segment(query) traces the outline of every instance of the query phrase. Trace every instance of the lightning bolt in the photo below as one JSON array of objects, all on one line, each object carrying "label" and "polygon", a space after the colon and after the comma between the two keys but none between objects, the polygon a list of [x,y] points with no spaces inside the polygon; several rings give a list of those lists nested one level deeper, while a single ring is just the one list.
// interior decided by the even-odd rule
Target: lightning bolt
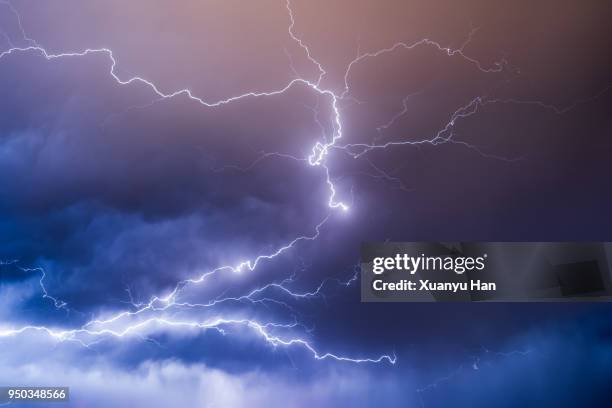
[{"label": "lightning bolt", "polygon": [[461,364],[447,374],[441,376],[424,386],[420,387],[415,390],[419,398],[422,407],[425,408],[424,394],[433,390],[441,386],[446,383],[450,382],[461,375],[466,373],[468,369],[475,371],[480,370],[480,364],[487,356],[489,359],[488,364],[493,364],[496,360],[514,357],[524,357],[532,353],[534,350],[530,349],[505,351],[492,351],[483,346],[481,348],[481,354],[473,356],[470,364]]},{"label": "lightning bolt", "polygon": [[[443,128],[432,137],[419,140],[379,143],[341,143],[345,138],[342,111],[345,102],[356,102],[350,94],[351,71],[356,65],[389,53],[412,50],[419,47],[430,47],[448,57],[459,59],[483,73],[499,73],[507,66],[506,60],[494,62],[489,68],[466,54],[465,48],[477,30],[472,31],[460,48],[452,48],[427,38],[411,43],[400,42],[379,50],[359,54],[345,67],[343,88],[338,92],[321,84],[327,73],[310,48],[295,31],[295,16],[289,0],[285,4],[289,19],[287,34],[301,49],[310,63],[317,69],[317,77],[308,79],[299,74],[287,52],[292,70],[297,77],[277,88],[270,90],[256,90],[214,101],[196,95],[188,88],[170,91],[141,76],[121,77],[117,72],[118,61],[110,48],[87,48],[75,51],[51,52],[27,35],[17,10],[9,1],[1,0],[0,4],[5,6],[15,16],[24,44],[16,47],[10,37],[6,36],[9,48],[0,53],[0,60],[23,54],[36,54],[48,61],[88,58],[93,55],[104,55],[109,63],[109,76],[120,86],[144,87],[152,93],[151,104],[180,97],[184,97],[208,110],[249,99],[276,97],[297,86],[305,87],[327,102],[331,113],[330,121],[331,127],[329,135],[318,120],[318,106],[314,108],[315,119],[322,129],[321,139],[315,142],[307,157],[297,157],[281,152],[265,152],[247,167],[224,166],[217,171],[232,169],[248,171],[265,159],[289,159],[303,162],[322,173],[328,194],[326,200],[329,212],[313,229],[312,233],[295,237],[275,250],[232,265],[224,265],[177,283],[168,294],[152,296],[145,304],[131,302],[135,310],[124,310],[105,318],[92,319],[79,328],[65,329],[31,325],[15,328],[0,328],[0,337],[10,337],[32,332],[44,334],[58,341],[74,341],[89,347],[101,338],[119,339],[134,335],[141,336],[161,330],[215,330],[223,334],[230,328],[245,327],[273,348],[298,346],[309,352],[315,360],[329,360],[358,363],[396,363],[397,356],[386,354],[373,358],[354,358],[317,350],[312,342],[301,336],[277,334],[278,329],[292,330],[299,326],[295,323],[269,322],[252,319],[218,317],[200,320],[180,320],[166,315],[171,308],[213,307],[223,302],[236,301],[275,301],[270,297],[260,297],[263,293],[274,292],[295,299],[310,298],[321,295],[325,281],[311,292],[296,292],[288,288],[291,279],[276,283],[269,283],[238,297],[220,297],[207,303],[195,304],[180,301],[181,295],[186,288],[199,285],[219,273],[237,273],[252,272],[262,263],[271,261],[303,243],[316,240],[334,211],[347,212],[350,208],[349,203],[340,199],[328,163],[331,151],[339,150],[356,159],[361,158],[371,151],[401,146],[436,145],[451,143],[469,148],[486,157],[513,160],[483,152],[476,146],[454,139],[453,129],[457,122],[476,114],[479,108],[489,103],[521,103],[537,105],[546,108],[552,107],[536,101],[499,100],[476,97],[457,109]],[[65,303],[49,294],[43,283],[46,275],[43,269],[35,268],[27,271],[39,271],[42,275],[40,282],[43,298],[51,300],[56,308],[66,308]],[[379,135],[407,112],[407,99],[403,99],[403,108],[386,123],[377,128]],[[380,178],[399,181],[369,162]],[[345,285],[349,286],[358,276],[354,275]]]},{"label": "lightning bolt", "polygon": [[47,275],[45,269],[41,267],[37,267],[31,268],[18,266],[19,264],[19,260],[0,260],[0,266],[13,266],[17,268],[22,272],[29,274],[34,273],[40,274],[40,277],[38,281],[39,286],[41,290],[43,299],[51,301],[56,309],[63,309],[68,311],[68,304],[60,299],[49,294],[49,293],[44,283]]},{"label": "lightning bolt", "polygon": [[53,296],[49,295],[48,291],[44,284],[44,281],[46,277],[46,273],[44,269],[45,268],[38,267],[34,268],[19,268],[24,272],[39,272],[41,276],[39,280],[39,284],[42,292],[42,299],[49,299],[54,305],[56,309],[66,309],[68,305],[67,303]]}]

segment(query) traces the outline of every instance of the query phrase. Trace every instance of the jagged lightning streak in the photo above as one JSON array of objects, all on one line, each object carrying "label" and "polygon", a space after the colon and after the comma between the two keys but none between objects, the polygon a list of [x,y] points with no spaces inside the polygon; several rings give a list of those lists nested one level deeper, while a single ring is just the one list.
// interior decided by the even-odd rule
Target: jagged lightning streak
[{"label": "jagged lightning streak", "polygon": [[186,286],[200,284],[217,273],[224,271],[230,271],[236,273],[246,270],[253,271],[260,262],[272,259],[292,248],[298,243],[302,241],[312,241],[318,238],[321,228],[329,218],[329,216],[316,226],[314,234],[309,236],[300,236],[287,244],[279,248],[273,253],[261,255],[252,260],[245,261],[241,262],[234,266],[225,265],[209,271],[205,272],[199,276],[183,280],[178,282],[172,291],[164,296],[154,296],[144,305],[140,307],[135,311],[125,311],[103,320],[93,320],[85,324],[86,327],[93,325],[107,324],[116,322],[121,319],[131,317],[142,314],[148,311],[164,311],[176,304],[177,299]]},{"label": "jagged lightning streak", "polygon": [[[246,98],[269,97],[282,94],[296,85],[302,85],[329,99],[332,112],[333,131],[331,137],[315,143],[307,160],[310,166],[322,168],[329,191],[327,204],[332,209],[348,210],[348,205],[337,200],[337,192],[326,161],[331,150],[343,136],[343,127],[339,103],[342,98],[349,97],[348,80],[351,68],[362,60],[386,53],[401,47],[411,49],[419,45],[432,45],[450,56],[459,55],[476,64],[479,69],[484,70],[478,61],[465,56],[463,49],[453,50],[430,40],[425,40],[409,45],[399,43],[388,49],[360,55],[348,65],[345,75],[345,90],[340,96],[329,89],[322,88],[320,84],[326,72],[322,65],[314,58],[309,48],[294,31],[295,20],[291,4],[287,1],[286,6],[290,20],[288,34],[305,53],[307,58],[318,69],[318,77],[313,81],[300,77],[292,80],[282,88],[270,91],[253,91],[213,102],[207,101],[195,95],[187,88],[171,92],[165,92],[156,84],[140,76],[123,79],[116,73],[117,62],[112,51],[107,48],[87,49],[75,52],[52,53],[34,41],[28,38],[21,24],[21,17],[11,5],[10,10],[17,15],[20,29],[28,45],[23,47],[12,47],[0,54],[0,59],[14,54],[33,52],[38,53],[48,60],[83,57],[95,54],[102,54],[107,56],[110,62],[109,75],[120,85],[133,85],[138,84],[148,87],[156,96],[156,100],[163,100],[184,96],[208,108],[213,108],[239,101]],[[163,311],[176,304],[178,296],[185,286],[200,283],[210,276],[221,271],[230,271],[237,272],[255,269],[261,261],[273,259],[302,241],[316,239],[319,235],[320,229],[330,216],[316,226],[314,235],[298,237],[269,254],[259,255],[254,259],[241,262],[236,266],[222,266],[196,277],[179,282],[167,296],[154,296],[147,304],[139,306],[136,311],[121,312],[105,320],[93,320],[87,323],[80,329],[65,331],[53,331],[33,326],[28,329],[44,331],[56,338],[63,339],[82,333],[90,335],[109,334],[120,337],[143,326],[142,322],[129,326],[124,330],[119,332],[111,330],[92,330],[91,327],[112,324],[126,318],[130,318],[149,311]],[[270,343],[288,346],[299,344],[310,350],[317,359],[330,357],[344,361],[351,359],[316,352],[309,343],[302,339],[281,340],[268,334],[260,323],[249,321],[248,325],[256,329]],[[1,335],[20,333],[23,329],[0,331]],[[395,363],[395,358],[386,356],[375,360],[379,362],[385,360]],[[198,327],[211,327],[206,324],[194,323]],[[269,157],[283,153],[273,153],[263,157]],[[158,322],[170,322],[165,320],[154,320]],[[49,295],[43,287],[45,296]],[[355,360],[358,362],[371,360]]]},{"label": "jagged lightning streak", "polygon": [[206,303],[173,302],[172,306],[179,307],[201,307],[206,308],[215,306],[215,305],[227,302],[242,302],[259,303],[270,302],[280,304],[291,309],[286,303],[270,297],[261,297],[265,292],[274,291],[295,300],[300,300],[321,297],[325,297],[323,290],[325,286],[332,282],[342,286],[348,287],[358,279],[359,272],[357,269],[354,274],[347,280],[343,281],[336,278],[327,278],[322,281],[311,291],[296,291],[287,286],[295,280],[295,274],[278,282],[272,282],[256,288],[246,294],[238,296],[220,296]]},{"label": "jagged lightning streak", "polygon": [[481,362],[485,357],[493,356],[499,358],[508,358],[516,356],[524,357],[532,353],[533,349],[520,349],[508,351],[492,351],[483,346],[481,348],[482,353],[478,355],[473,356],[471,364],[460,364],[453,370],[447,374],[439,377],[426,385],[416,388],[415,392],[416,392],[422,408],[425,408],[424,394],[437,388],[443,384],[451,381],[462,374],[466,373],[468,367],[473,371],[479,371]]},{"label": "jagged lightning streak", "polygon": [[413,98],[413,97],[422,93],[423,92],[419,91],[408,95],[402,99],[402,109],[391,117],[389,121],[375,128],[379,135],[374,139],[377,140],[383,138],[383,132],[393,126],[397,120],[403,116],[408,113],[408,101]]},{"label": "jagged lightning streak", "polygon": [[372,52],[363,53],[354,59],[349,63],[344,76],[344,89],[340,96],[343,97],[349,95],[350,91],[349,79],[352,68],[357,64],[367,59],[375,58],[385,54],[394,52],[398,50],[402,50],[409,51],[421,46],[430,46],[444,53],[449,57],[458,56],[477,67],[477,69],[485,73],[497,73],[502,71],[507,63],[503,60],[494,62],[490,68],[485,68],[480,61],[466,55],[464,50],[471,40],[477,29],[473,29],[470,33],[468,37],[461,47],[456,49],[448,47],[442,46],[439,42],[426,38],[416,41],[412,43],[398,42],[389,47]]},{"label": "jagged lightning streak", "polygon": [[[80,51],[53,53],[25,35],[18,11],[8,2],[3,0],[0,4],[6,4],[17,17],[23,39],[28,45],[14,47],[9,37],[9,49],[0,53],[0,59],[23,53],[37,53],[47,60],[82,58],[96,54],[106,55],[110,63],[109,74],[120,86],[140,85],[150,89],[154,95],[153,103],[183,96],[207,108],[214,108],[250,98],[271,97],[283,94],[295,86],[304,86],[328,100],[331,110],[332,135],[328,137],[322,134],[322,139],[314,144],[307,158],[299,158],[279,152],[265,153],[253,165],[266,158],[273,157],[285,157],[307,162],[311,167],[322,168],[328,190],[327,206],[332,210],[338,209],[346,211],[350,208],[345,202],[339,200],[337,190],[326,162],[332,149],[340,149],[357,158],[374,149],[381,149],[402,144],[430,144],[453,143],[460,144],[478,151],[477,147],[453,139],[452,128],[457,120],[474,114],[483,103],[482,98],[476,98],[455,112],[445,128],[432,138],[417,142],[390,142],[386,144],[338,144],[344,135],[344,130],[340,103],[346,100],[353,101],[350,92],[350,72],[355,65],[372,58],[398,50],[411,50],[420,46],[430,46],[450,57],[458,57],[473,65],[479,70],[486,73],[500,72],[504,69],[505,61],[496,62],[489,68],[483,66],[479,61],[466,55],[464,50],[474,31],[459,49],[452,49],[430,39],[424,39],[410,44],[401,42],[377,51],[360,54],[348,64],[344,77],[344,89],[339,93],[320,84],[327,73],[306,44],[295,32],[295,17],[289,1],[285,3],[290,21],[287,34],[304,52],[307,58],[318,70],[317,79],[309,79],[299,76],[278,89],[267,91],[252,91],[215,101],[208,101],[194,94],[188,88],[167,92],[157,85],[141,76],[133,76],[123,80],[116,72],[117,62],[111,48],[87,48]],[[43,332],[58,340],[72,340],[82,342],[79,336],[109,336],[120,338],[143,331],[153,325],[178,328],[185,327],[220,330],[226,326],[244,325],[250,328],[272,346],[288,346],[299,345],[309,350],[317,360],[330,358],[340,361],[369,362],[396,361],[395,356],[384,355],[375,359],[353,359],[329,353],[320,353],[307,341],[299,337],[282,338],[271,333],[274,327],[295,327],[272,322],[264,323],[253,320],[239,319],[219,319],[207,321],[179,321],[161,317],[149,318],[126,326],[121,330],[105,328],[150,312],[160,313],[182,304],[177,301],[185,287],[202,283],[211,276],[222,271],[233,272],[252,271],[262,262],[274,259],[300,243],[317,239],[323,226],[329,218],[328,214],[316,227],[313,234],[299,236],[270,253],[260,255],[251,260],[243,261],[234,266],[228,265],[219,267],[192,278],[181,281],[166,295],[153,297],[145,304],[134,304],[136,310],[119,312],[109,318],[91,320],[78,329],[66,330],[57,330],[42,326],[26,326],[22,328],[0,330],[0,337],[11,336],[29,331]],[[297,293],[284,289],[284,293],[296,297]],[[283,287],[269,285],[265,289]],[[49,296],[43,285],[45,297]],[[246,294],[247,298],[255,294]]]},{"label": "jagged lightning streak", "polygon": [[589,97],[576,100],[564,107],[560,107],[540,101],[531,100],[490,98],[483,96],[475,97],[459,108],[452,114],[449,120],[436,134],[428,138],[392,141],[379,143],[381,130],[387,129],[408,112],[406,102],[413,94],[409,95],[402,100],[402,110],[394,115],[388,122],[376,128],[379,134],[372,143],[349,143],[342,145],[336,145],[332,148],[343,150],[353,158],[358,159],[372,151],[405,146],[417,147],[423,145],[430,145],[435,146],[448,143],[463,146],[478,153],[482,157],[511,162],[522,160],[523,156],[511,158],[485,152],[477,146],[461,140],[454,138],[453,130],[457,123],[478,113],[479,109],[489,105],[498,104],[506,104],[535,106],[552,112],[557,115],[562,115],[582,105],[597,99],[612,89],[612,86],[607,86],[594,95]]},{"label": "jagged lightning streak", "polygon": [[[15,18],[23,40],[33,46],[38,46],[37,42],[31,38],[28,37],[22,23],[21,15],[11,2],[7,0],[0,0],[0,4],[8,8],[11,12]],[[13,48],[12,41],[9,36],[5,33],[8,42]]]},{"label": "jagged lightning streak", "polygon": [[[97,339],[92,342],[89,338],[107,337],[124,338],[133,335],[144,338],[149,331],[153,332],[159,327],[207,330],[214,330],[222,334],[226,334],[226,327],[242,326],[250,329],[267,343],[275,348],[281,346],[287,347],[298,345],[306,349],[317,360],[330,360],[360,363],[379,363],[385,361],[395,365],[396,356],[382,355],[377,358],[352,358],[332,353],[321,353],[307,340],[297,337],[291,337],[287,338],[273,333],[272,329],[285,328],[293,328],[299,325],[296,321],[289,323],[268,322],[264,323],[253,319],[237,319],[217,318],[203,321],[167,319],[163,317],[152,317],[134,324],[128,325],[121,329],[114,329],[106,327],[98,328],[91,328],[87,326],[102,326],[109,321],[92,321],[80,329],[64,330],[58,330],[43,326],[25,326],[18,329],[0,329],[0,337],[8,337],[33,331],[44,333],[59,341],[74,341],[88,348],[101,340]],[[273,283],[252,291],[247,295],[241,297],[220,299],[205,306],[213,306],[217,303],[232,300],[252,300],[256,295],[270,289],[280,290],[286,295],[295,299],[304,299],[321,295],[323,287],[329,282],[336,279],[328,278],[322,282],[313,290],[309,292],[296,292],[290,289],[285,285],[293,279],[289,278],[280,283]],[[357,280],[357,272],[347,281],[336,280],[338,284],[348,286]],[[173,306],[184,306],[184,304],[177,303]],[[188,307],[204,306],[193,304]]]},{"label": "jagged lightning streak", "polygon": [[44,268],[40,267],[32,268],[23,268],[22,266],[21,270],[25,272],[38,272],[42,275],[39,280],[39,285],[41,289],[42,293],[42,299],[48,299],[53,302],[56,309],[67,309],[68,304],[60,299],[50,295],[47,290],[46,286],[44,285],[44,281],[46,277],[46,273]]},{"label": "jagged lightning streak", "polygon": [[[462,145],[477,152],[484,157],[493,158],[508,161],[515,161],[521,158],[508,158],[496,155],[490,154],[484,152],[476,146],[463,141],[455,140],[453,130],[458,121],[471,116],[477,113],[479,108],[487,103],[482,97],[476,97],[463,106],[459,108],[452,114],[450,119],[443,128],[430,138],[426,138],[415,140],[409,140],[391,141],[383,143],[349,143],[342,145],[333,146],[333,148],[343,150],[352,157],[357,159],[366,154],[374,150],[379,150],[399,146],[411,146],[430,145],[435,146],[447,143]],[[389,127],[392,123],[408,111],[405,107],[399,114],[394,115],[393,120],[382,126]]]},{"label": "jagged lightning streak", "polygon": [[[344,75],[345,87],[342,93],[338,95],[333,91],[319,86],[326,73],[322,66],[313,56],[309,48],[294,32],[295,21],[290,1],[286,1],[286,6],[290,19],[288,34],[304,51],[309,61],[317,67],[319,74],[315,82],[301,77],[293,79],[283,87],[270,91],[253,91],[213,102],[207,101],[193,94],[191,90],[187,88],[167,93],[162,91],[156,84],[140,76],[136,76],[126,79],[121,79],[116,72],[117,62],[112,51],[107,48],[86,49],[78,52],[51,53],[34,41],[29,39],[20,25],[26,39],[34,43],[26,47],[13,47],[1,53],[0,58],[15,53],[35,51],[39,53],[48,60],[75,57],[83,57],[93,54],[105,54],[111,62],[109,73],[116,82],[121,85],[128,85],[139,83],[148,87],[162,100],[169,99],[179,96],[184,96],[206,107],[213,108],[232,103],[247,98],[268,97],[282,94],[299,84],[310,88],[319,94],[330,98],[333,115],[334,131],[330,141],[324,142],[316,142],[312,149],[312,153],[308,157],[308,163],[312,166],[319,166],[323,168],[330,194],[328,201],[328,206],[333,209],[348,210],[348,205],[336,199],[337,192],[326,165],[325,161],[330,151],[343,136],[343,127],[339,105],[339,101],[349,96],[349,76],[353,66],[367,59],[372,58],[400,49],[411,50],[421,45],[432,46],[450,57],[459,56],[473,64],[480,70],[484,72],[500,72],[503,68],[504,62],[495,62],[492,68],[486,68],[477,60],[466,55],[464,49],[475,31],[474,29],[461,48],[455,49],[443,46],[439,43],[429,39],[425,39],[409,44],[402,42],[397,43],[390,47],[373,52],[361,54],[349,63]],[[16,14],[15,9],[11,8]]]},{"label": "jagged lightning streak", "polygon": [[0,266],[12,266],[18,269],[22,272],[30,274],[31,273],[37,273],[41,275],[38,281],[39,286],[42,293],[42,298],[51,301],[56,309],[63,309],[67,311],[68,304],[60,299],[49,294],[49,293],[44,283],[47,275],[45,269],[41,267],[36,267],[32,268],[24,267],[19,266],[19,260],[0,260]]},{"label": "jagged lightning streak", "polygon": [[271,152],[260,152],[258,156],[252,163],[247,166],[243,167],[238,165],[224,165],[220,167],[211,169],[214,172],[222,172],[228,170],[234,170],[242,172],[247,172],[254,168],[264,160],[272,157],[281,158],[297,161],[306,162],[308,161],[308,159],[288,154],[283,153]]},{"label": "jagged lightning streak", "polygon": [[[221,106],[248,97],[274,96],[283,93],[296,84],[301,83],[324,95],[330,96],[333,100],[337,129],[340,134],[341,128],[336,98],[333,93],[319,88],[318,83],[324,72],[321,66],[312,57],[309,50],[293,33],[294,17],[289,3],[287,3],[291,21],[289,34],[306,52],[310,61],[317,64],[320,71],[319,81],[316,83],[300,78],[294,80],[281,89],[268,92],[250,92],[237,96],[214,102],[209,102],[193,95],[189,88],[165,94],[153,83],[139,76],[135,76],[123,81],[115,72],[117,61],[109,48],[87,49],[77,52],[52,53],[27,37],[21,23],[21,18],[12,5],[6,3],[17,17],[24,40],[28,40],[29,45],[24,47],[13,47],[0,53],[0,59],[16,53],[37,52],[48,60],[76,57],[83,57],[93,54],[105,54],[111,60],[110,75],[120,85],[142,84],[148,87],[161,99],[168,99],[183,95],[209,108]],[[261,261],[273,259],[294,246],[300,241],[317,239],[321,226],[328,220],[328,215],[316,228],[316,233],[311,236],[300,236],[269,254],[258,255],[255,259],[241,262],[236,266],[222,266],[195,278],[179,282],[171,293],[163,298],[156,297],[135,312],[121,313],[105,321],[96,320],[88,322],[82,329],[63,331],[54,331],[40,326],[28,326],[21,329],[0,331],[0,336],[17,334],[29,330],[43,331],[57,339],[71,339],[75,334],[84,333],[89,335],[112,334],[118,337],[122,337],[134,329],[141,327],[142,323],[132,326],[121,332],[111,331],[92,331],[86,327],[114,322],[126,316],[130,316],[154,309],[157,301],[164,303],[168,306],[173,305],[176,297],[186,285],[201,283],[206,277],[223,270],[238,272],[245,270],[253,270]],[[316,359],[332,358],[342,361],[350,359],[332,354],[320,354],[304,339],[293,339],[285,340],[270,334],[264,330],[266,326],[254,321],[223,321],[218,324],[246,323],[263,335],[266,341],[275,345],[302,345],[312,352]],[[331,191],[328,203],[330,208],[348,208],[345,204],[335,201],[335,191],[327,167],[322,163],[328,147],[323,145],[314,147],[309,163],[313,166],[321,166],[325,168],[326,181]],[[45,276],[41,268],[43,276],[40,281],[43,292],[43,297],[52,299],[57,307],[64,307],[65,304],[50,296],[42,283]],[[194,324],[198,327],[219,327],[217,324]],[[356,362],[371,361],[368,359],[357,359]],[[386,359],[392,360],[386,356],[376,362]],[[170,321],[158,320],[172,325]]]},{"label": "jagged lightning streak", "polygon": [[25,326],[18,329],[0,329],[0,337],[12,336],[30,331],[42,332],[59,341],[73,341],[89,347],[91,344],[79,338],[79,335],[96,337],[101,336],[109,336],[117,338],[123,338],[135,333],[141,335],[152,326],[158,326],[174,328],[183,328],[205,330],[214,330],[224,335],[226,326],[242,326],[250,329],[261,337],[269,344],[274,347],[283,346],[288,347],[298,345],[309,351],[316,360],[332,360],[357,363],[378,363],[386,361],[391,364],[395,364],[397,360],[396,354],[382,356],[375,358],[352,358],[328,352],[324,353],[319,352],[309,341],[298,337],[284,338],[271,332],[269,327],[281,327],[288,328],[295,327],[295,324],[263,323],[249,319],[229,319],[219,318],[201,322],[193,321],[170,320],[162,318],[151,318],[135,324],[130,325],[122,330],[104,329],[89,329],[55,330],[45,326]]}]

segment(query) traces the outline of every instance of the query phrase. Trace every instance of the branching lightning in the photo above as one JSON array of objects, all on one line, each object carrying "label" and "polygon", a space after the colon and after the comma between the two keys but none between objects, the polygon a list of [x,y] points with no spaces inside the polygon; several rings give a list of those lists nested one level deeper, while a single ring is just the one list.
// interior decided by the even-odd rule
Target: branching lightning
[{"label": "branching lightning", "polygon": [[425,401],[424,397],[426,393],[434,390],[444,384],[449,382],[470,370],[475,371],[480,370],[485,358],[488,358],[486,364],[491,365],[495,363],[495,359],[503,359],[513,357],[525,357],[534,351],[531,349],[520,349],[508,351],[492,351],[483,346],[481,348],[481,353],[472,357],[470,364],[461,364],[448,373],[437,378],[431,382],[423,386],[419,387],[415,390],[417,394],[422,407],[425,408]]},{"label": "branching lightning", "polygon": [[[88,347],[103,338],[121,339],[131,336],[142,336],[163,330],[214,330],[224,334],[230,328],[245,327],[273,348],[282,347],[300,347],[310,353],[315,360],[332,360],[357,363],[396,363],[396,356],[387,354],[372,358],[354,358],[318,350],[312,342],[295,332],[298,323],[264,322],[251,319],[219,316],[201,320],[182,320],[171,316],[168,312],[175,308],[212,308],[224,302],[274,302],[284,304],[282,300],[272,297],[274,294],[297,300],[321,296],[323,288],[330,280],[325,280],[311,292],[297,292],[289,288],[292,278],[276,283],[268,283],[245,294],[231,297],[219,297],[203,303],[191,303],[180,300],[185,288],[199,285],[219,273],[242,273],[251,272],[264,262],[271,261],[303,243],[316,240],[335,209],[345,213],[351,206],[341,199],[328,165],[331,151],[339,150],[356,159],[364,158],[369,152],[401,146],[436,145],[451,143],[471,149],[483,156],[497,159],[512,160],[483,152],[478,147],[454,138],[453,129],[457,122],[476,114],[479,108],[489,103],[520,103],[536,105],[561,113],[565,111],[540,102],[488,99],[476,96],[454,112],[446,125],[432,137],[419,140],[378,142],[381,133],[408,112],[407,97],[403,101],[403,109],[377,128],[379,135],[372,143],[340,143],[345,140],[342,103],[356,100],[350,95],[351,71],[356,65],[389,53],[412,50],[418,47],[430,47],[448,57],[460,59],[483,73],[500,73],[506,65],[505,61],[494,62],[490,68],[466,54],[465,48],[474,34],[474,29],[460,48],[453,49],[430,39],[424,39],[411,43],[398,42],[387,48],[360,54],[348,64],[344,73],[343,89],[339,92],[321,85],[327,72],[308,46],[295,31],[295,16],[289,0],[285,4],[289,19],[287,34],[303,52],[307,59],[317,70],[317,77],[309,79],[300,75],[289,56],[292,70],[297,77],[274,90],[255,90],[216,101],[210,101],[196,95],[188,88],[169,91],[141,76],[121,78],[117,72],[118,61],[110,48],[88,48],[78,51],[50,52],[44,46],[27,36],[20,14],[10,2],[2,0],[0,6],[5,6],[15,16],[23,42],[23,46],[15,46],[13,40],[6,34],[8,48],[0,53],[0,60],[24,54],[37,54],[49,61],[104,55],[109,61],[109,76],[120,86],[140,86],[151,90],[153,103],[183,96],[205,108],[211,109],[253,98],[269,98],[283,94],[292,88],[301,86],[313,92],[329,104],[331,129],[328,135],[318,119],[318,106],[313,109],[316,122],[321,126],[321,139],[315,142],[308,157],[298,157],[281,152],[262,152],[254,162],[247,166],[224,166],[214,171],[233,170],[248,171],[265,159],[280,158],[304,162],[321,172],[328,192],[325,200],[330,212],[307,234],[298,236],[274,250],[240,262],[235,265],[223,265],[177,283],[168,293],[151,297],[147,303],[131,303],[132,309],[118,312],[108,317],[92,319],[79,328],[65,329],[31,325],[15,328],[0,328],[0,337],[11,337],[31,332],[44,334],[57,341],[73,341]],[[65,308],[67,304],[50,295],[43,283],[46,275],[42,268],[32,268],[25,271],[41,273],[40,284],[44,298],[51,300],[56,308]],[[369,165],[380,177],[397,183],[402,189],[407,190],[400,180],[386,173],[368,160]],[[347,287],[358,278],[355,274],[348,282],[339,282]],[[290,335],[277,333],[277,329],[292,330]]]}]

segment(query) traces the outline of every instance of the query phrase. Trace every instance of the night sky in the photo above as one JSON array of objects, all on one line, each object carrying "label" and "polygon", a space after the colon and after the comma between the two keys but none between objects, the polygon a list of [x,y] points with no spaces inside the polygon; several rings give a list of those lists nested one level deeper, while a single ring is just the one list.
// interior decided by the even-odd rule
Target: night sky
[{"label": "night sky", "polygon": [[612,371],[612,306],[605,303],[361,304],[357,278],[360,244],[367,241],[612,241],[612,74],[612,5],[602,1],[303,1],[75,1],[0,0],[0,385],[70,385],[73,407],[338,407],[422,407],[609,406]]}]

